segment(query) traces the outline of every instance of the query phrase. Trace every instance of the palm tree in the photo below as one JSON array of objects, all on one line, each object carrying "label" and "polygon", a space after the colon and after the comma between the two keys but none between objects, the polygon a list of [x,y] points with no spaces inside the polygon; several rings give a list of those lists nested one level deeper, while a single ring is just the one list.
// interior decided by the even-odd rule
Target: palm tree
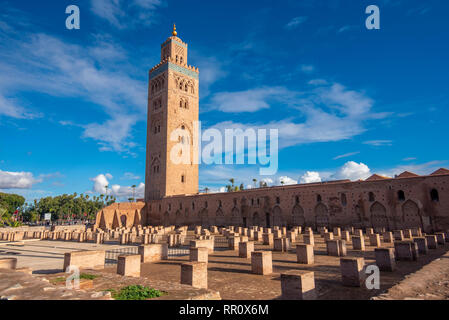
[{"label": "palm tree", "polygon": [[229,183],[230,181],[233,188],[234,186],[234,182],[235,182],[234,178],[230,178],[232,179],[229,179]]},{"label": "palm tree", "polygon": [[133,193],[133,200],[135,197],[135,191],[136,185],[132,185]]},{"label": "palm tree", "polygon": [[105,185],[106,196],[108,193],[108,185]]},{"label": "palm tree", "polygon": [[204,190],[206,194],[209,192],[209,188],[207,187],[206,186]]},{"label": "palm tree", "polygon": [[282,180],[280,182],[282,186],[283,186],[285,182]]},{"label": "palm tree", "polygon": [[255,183],[254,184],[255,189],[257,186],[256,182],[257,184],[257,180],[258,179],[254,178],[251,180]]}]

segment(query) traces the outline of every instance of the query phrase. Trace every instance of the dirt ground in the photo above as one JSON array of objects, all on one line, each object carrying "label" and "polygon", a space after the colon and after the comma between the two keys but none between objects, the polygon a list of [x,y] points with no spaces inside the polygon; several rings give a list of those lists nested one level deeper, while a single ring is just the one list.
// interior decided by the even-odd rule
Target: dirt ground
[{"label": "dirt ground", "polygon": [[[420,256],[417,261],[398,261],[396,272],[380,272],[380,290],[369,290],[365,288],[350,288],[341,286],[340,258],[326,255],[326,247],[323,239],[316,234],[315,241],[315,265],[304,265],[296,263],[296,253],[287,253],[273,252],[273,274],[265,276],[251,274],[251,259],[238,258],[238,251],[217,251],[209,255],[208,272],[208,289],[220,292],[222,299],[237,300],[251,300],[278,299],[281,293],[280,273],[290,270],[309,270],[315,272],[315,282],[319,299],[340,299],[359,300],[369,299],[384,292],[404,279],[406,275],[416,272],[429,263],[445,254],[449,248],[449,243],[434,250],[430,250],[429,254]],[[146,263],[142,265],[141,276],[153,280],[161,280],[180,283],[180,265],[189,259],[185,256],[155,263]],[[365,252],[351,250],[353,244],[349,243],[347,256],[356,257],[364,257],[366,265],[375,264],[374,247],[367,245]],[[269,250],[268,246],[257,244],[255,250]],[[109,267],[104,270],[112,273],[116,271],[115,267]],[[391,247],[393,244],[382,244],[386,247]],[[302,244],[302,238],[297,242]],[[365,243],[369,243],[367,238]]]}]

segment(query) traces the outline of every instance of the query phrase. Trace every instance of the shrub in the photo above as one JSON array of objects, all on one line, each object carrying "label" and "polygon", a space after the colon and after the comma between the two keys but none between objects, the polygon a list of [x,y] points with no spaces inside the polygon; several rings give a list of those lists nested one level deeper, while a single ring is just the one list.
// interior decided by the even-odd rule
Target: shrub
[{"label": "shrub", "polygon": [[111,292],[112,297],[116,300],[144,300],[159,297],[165,294],[164,292],[151,288],[138,285],[133,285],[121,288],[119,292],[113,289],[105,290]]}]

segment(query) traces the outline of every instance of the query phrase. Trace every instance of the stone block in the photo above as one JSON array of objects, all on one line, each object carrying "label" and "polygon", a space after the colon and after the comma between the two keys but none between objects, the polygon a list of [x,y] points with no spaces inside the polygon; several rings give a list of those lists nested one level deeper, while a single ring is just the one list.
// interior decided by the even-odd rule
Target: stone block
[{"label": "stone block", "polygon": [[395,257],[393,248],[375,248],[375,252],[376,264],[382,272],[383,271],[389,271],[391,272],[395,270],[396,266]]},{"label": "stone block", "polygon": [[313,300],[317,297],[315,289],[314,272],[306,271],[294,270],[290,270],[286,272],[281,274],[281,298],[284,300]]},{"label": "stone block", "polygon": [[307,244],[298,244],[296,247],[297,262],[303,264],[314,264],[314,252],[313,245]]},{"label": "stone block", "polygon": [[141,256],[139,255],[120,255],[122,256],[118,256],[117,273],[123,276],[136,277],[140,277],[141,269]]},{"label": "stone block", "polygon": [[272,252],[270,251],[254,251],[251,255],[251,261],[252,273],[257,274],[264,275],[271,274],[272,272]]},{"label": "stone block", "polygon": [[239,245],[239,257],[248,259],[251,258],[251,253],[254,252],[254,243],[253,241],[250,241],[246,242],[240,242]]},{"label": "stone block", "polygon": [[342,282],[344,286],[359,287],[362,285],[365,279],[364,266],[364,258],[359,257],[357,258],[352,258],[347,257],[343,258],[340,258],[340,268],[341,272]]},{"label": "stone block", "polygon": [[190,248],[190,261],[195,262],[203,262],[208,263],[208,258],[209,252],[208,248],[204,247],[200,247],[196,248]]},{"label": "stone block", "polygon": [[203,262],[191,262],[187,263],[183,263],[181,266],[181,284],[189,285],[196,288],[200,288],[207,289],[208,285],[207,280],[207,263]]}]

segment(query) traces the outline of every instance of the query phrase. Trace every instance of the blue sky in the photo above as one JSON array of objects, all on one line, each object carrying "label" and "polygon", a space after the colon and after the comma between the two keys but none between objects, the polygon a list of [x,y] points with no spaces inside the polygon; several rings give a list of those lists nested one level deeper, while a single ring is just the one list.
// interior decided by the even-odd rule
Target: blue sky
[{"label": "blue sky", "polygon": [[[138,195],[142,196],[145,170],[147,71],[160,61],[160,44],[170,35],[172,22],[176,22],[179,37],[189,44],[189,63],[200,68],[200,118],[205,128],[258,127],[279,129],[279,172],[273,177],[258,177],[258,166],[200,166],[200,187],[218,190],[232,178],[249,186],[253,178],[267,179],[271,184],[305,182],[343,178],[358,179],[377,173],[391,176],[406,170],[426,175],[440,167],[448,167],[449,154],[447,135],[449,72],[449,27],[446,22],[449,5],[446,1],[383,0],[363,1],[340,0],[270,1],[173,1],[154,0],[2,1],[0,6],[0,191],[23,194],[28,200],[45,196],[73,192],[99,194],[107,183],[113,190],[113,194],[123,199],[130,195],[130,185],[136,184]],[[65,8],[72,4],[79,6],[81,14],[81,30],[67,30]],[[381,30],[367,30],[365,8],[372,3],[380,7]]]}]

